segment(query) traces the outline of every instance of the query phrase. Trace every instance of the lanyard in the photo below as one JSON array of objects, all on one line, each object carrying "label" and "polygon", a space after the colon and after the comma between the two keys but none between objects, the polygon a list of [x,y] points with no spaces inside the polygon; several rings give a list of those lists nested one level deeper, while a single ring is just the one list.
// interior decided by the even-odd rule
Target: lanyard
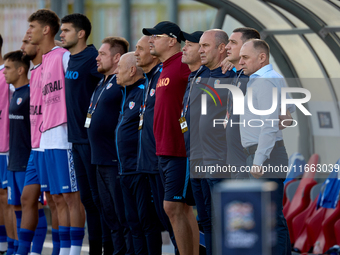
[{"label": "lanyard", "polygon": [[[98,97],[94,107],[93,108],[91,112],[91,108],[93,104],[94,96],[98,88],[103,84],[104,80],[104,77],[99,83],[97,87],[93,93],[91,97],[89,109],[88,107],[88,113],[93,114],[96,108],[100,98],[101,98],[102,93],[103,93],[107,86],[103,86],[103,87]],[[113,75],[107,84],[110,84],[112,80],[116,75]]]},{"label": "lanyard", "polygon": [[146,108],[146,104],[148,97],[151,85],[151,83],[153,79],[156,74],[160,69],[161,68],[159,65],[158,67],[153,73],[150,80],[148,80],[147,76],[145,73],[146,83],[147,85],[148,83],[147,93],[146,91],[145,97],[143,103],[141,107],[142,109],[142,114],[141,112],[142,116],[145,112]]},{"label": "lanyard", "polygon": [[190,85],[190,87],[188,97],[186,101],[186,105],[184,109],[184,114],[182,110],[182,117],[185,117],[188,110],[188,107],[191,93],[193,85],[194,82],[198,74],[202,68],[204,66],[200,66],[200,67],[197,71],[195,75],[192,79]]}]

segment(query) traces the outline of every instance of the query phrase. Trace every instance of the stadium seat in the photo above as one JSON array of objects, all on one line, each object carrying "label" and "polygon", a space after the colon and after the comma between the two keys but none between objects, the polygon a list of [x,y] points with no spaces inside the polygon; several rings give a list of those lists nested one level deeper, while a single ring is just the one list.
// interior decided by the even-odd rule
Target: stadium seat
[{"label": "stadium seat", "polygon": [[288,211],[289,208],[291,204],[291,202],[293,198],[300,183],[300,180],[293,180],[285,185],[285,191],[286,189],[285,195],[286,193],[287,200],[283,208],[283,214],[285,215]]},{"label": "stadium seat", "polygon": [[294,245],[294,250],[302,252],[308,252],[311,248],[315,242],[321,230],[321,224],[327,209],[325,208],[320,208],[316,211],[316,200],[315,202],[315,206],[313,210],[312,209],[312,213],[306,220],[304,228],[296,239]]},{"label": "stadium seat", "polygon": [[334,245],[338,243],[337,242],[334,230],[334,226],[337,220],[339,220],[340,212],[340,204],[339,202],[336,208],[336,209],[326,208],[325,207],[326,211],[324,218],[321,224],[321,230],[318,237],[317,238],[316,242],[319,242],[319,246],[322,251],[322,253],[324,253],[330,248]]},{"label": "stadium seat", "polygon": [[[290,234],[292,233],[292,221],[294,217],[307,208],[310,202],[310,192],[313,186],[317,184],[317,183],[314,179],[316,172],[317,171],[306,171],[303,175],[303,176],[298,186],[294,196],[290,203],[289,208],[283,212],[286,219]],[[318,164],[319,158],[318,154],[313,154],[306,165],[310,167],[307,169],[312,169],[311,166],[314,165]]]},{"label": "stadium seat", "polygon": [[289,162],[288,165],[290,166],[289,169],[286,180],[284,182],[285,186],[284,187],[283,206],[286,204],[287,200],[286,192],[287,186],[291,183],[295,181],[303,175],[304,171],[304,167],[306,163],[304,158],[302,154],[295,152],[297,153],[293,153],[289,158]]},{"label": "stadium seat", "polygon": [[322,183],[315,185],[312,189],[310,195],[310,203],[308,207],[303,211],[293,218],[292,223],[292,230],[290,234],[291,243],[294,244],[296,240],[302,232],[303,230],[306,226],[306,220],[316,209],[316,205],[319,193],[321,188],[323,184]]},{"label": "stadium seat", "polygon": [[340,218],[339,221],[338,219],[334,225],[334,231],[336,238],[337,244],[340,244]]},{"label": "stadium seat", "polygon": [[[298,236],[294,245],[294,251],[309,252],[312,246],[314,245],[313,253],[321,253],[325,252],[330,248],[337,243],[336,232],[333,230],[340,215],[340,203],[338,203],[339,186],[338,173],[334,171],[329,174],[329,176],[323,184],[318,184],[312,189],[311,200],[314,199],[311,210],[309,205],[307,210],[294,218],[293,223],[298,223],[298,221],[303,221],[303,214],[306,214],[306,223],[301,233],[297,235],[298,229],[294,229],[295,237]],[[316,198],[317,189],[320,189],[319,195]],[[313,211],[308,217],[308,210]],[[340,224],[336,227],[340,228]]]},{"label": "stadium seat", "polygon": [[283,207],[284,207],[288,200],[287,197],[287,187],[292,183],[296,181],[296,179],[292,179],[294,180],[290,180],[290,181],[285,183],[284,190],[283,203]]},{"label": "stadium seat", "polygon": [[285,182],[284,182],[285,184],[292,180],[296,179],[300,177],[304,174],[304,167],[306,163],[306,162],[302,154],[295,152],[297,153],[293,153],[289,158],[289,162],[288,163],[289,167],[289,171],[286,178]]}]

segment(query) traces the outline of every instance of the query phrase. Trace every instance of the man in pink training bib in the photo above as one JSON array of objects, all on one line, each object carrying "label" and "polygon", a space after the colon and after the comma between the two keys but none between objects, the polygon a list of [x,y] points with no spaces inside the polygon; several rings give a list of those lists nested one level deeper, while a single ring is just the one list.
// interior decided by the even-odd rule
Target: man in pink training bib
[{"label": "man in pink training bib", "polygon": [[43,54],[42,65],[42,92],[43,100],[42,109],[43,115],[41,128],[42,132],[40,144],[41,148],[45,149],[45,159],[48,166],[47,170],[50,187],[50,192],[56,204],[58,214],[60,243],[60,255],[79,255],[81,251],[82,242],[84,235],[85,211],[80,199],[75,173],[71,145],[68,141],[67,130],[67,121],[65,91],[65,74],[70,53],[65,49],[55,46],[54,37],[59,30],[60,24],[58,16],[52,11],[45,9],[41,9],[31,15],[28,20],[30,23],[27,33],[32,44],[38,45]]}]

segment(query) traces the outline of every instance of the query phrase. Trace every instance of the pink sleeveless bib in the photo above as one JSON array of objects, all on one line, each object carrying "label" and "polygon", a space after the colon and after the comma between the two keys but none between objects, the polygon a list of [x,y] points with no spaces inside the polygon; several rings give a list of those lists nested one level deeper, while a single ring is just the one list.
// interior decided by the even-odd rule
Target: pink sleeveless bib
[{"label": "pink sleeveless bib", "polygon": [[45,54],[42,59],[42,88],[41,86],[43,103],[42,107],[43,117],[42,116],[43,121],[41,130],[43,132],[67,122],[66,104],[65,91],[65,76],[63,68],[63,55],[68,50],[61,48],[57,48]]},{"label": "pink sleeveless bib", "polygon": [[31,142],[32,148],[39,148],[40,140],[41,136],[41,132],[40,128],[43,120],[42,119],[42,101],[43,103],[41,88],[42,90],[41,81],[41,72],[42,66],[40,63],[40,65],[31,70],[30,89],[30,112],[31,134]]},{"label": "pink sleeveless bib", "polygon": [[1,153],[8,152],[9,148],[9,101],[10,99],[9,86],[6,82],[3,72],[4,68],[0,70],[0,123],[0,151]]}]

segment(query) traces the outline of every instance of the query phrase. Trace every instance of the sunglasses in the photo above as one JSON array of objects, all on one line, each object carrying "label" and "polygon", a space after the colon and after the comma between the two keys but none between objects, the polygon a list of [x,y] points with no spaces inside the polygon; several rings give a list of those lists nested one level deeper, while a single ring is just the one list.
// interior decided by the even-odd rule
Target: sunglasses
[{"label": "sunglasses", "polygon": [[171,37],[167,35],[157,35],[153,34],[152,36],[151,34],[151,38],[155,40],[162,37]]}]

